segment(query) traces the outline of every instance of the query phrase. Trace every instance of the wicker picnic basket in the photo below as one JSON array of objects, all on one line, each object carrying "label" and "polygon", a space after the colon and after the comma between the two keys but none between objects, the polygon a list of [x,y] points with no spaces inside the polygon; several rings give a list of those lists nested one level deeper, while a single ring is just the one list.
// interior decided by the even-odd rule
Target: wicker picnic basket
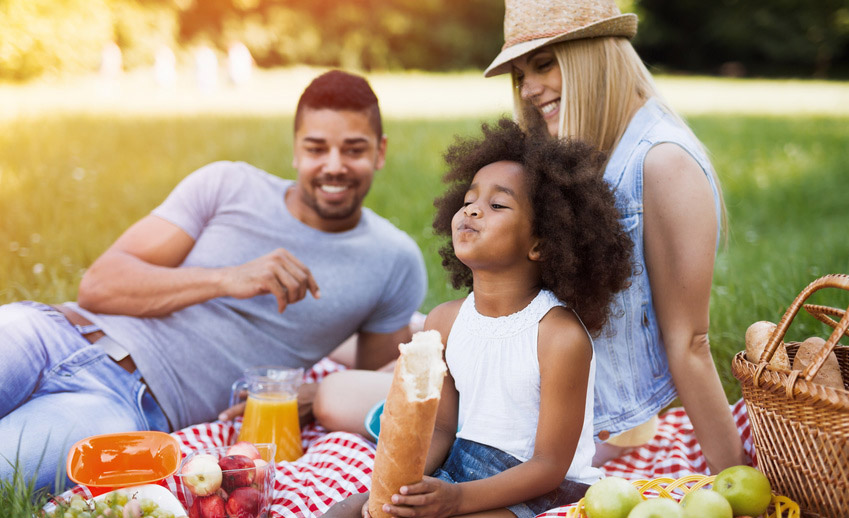
[{"label": "wicker picnic basket", "polygon": [[[709,486],[713,483],[715,476],[709,476],[697,474],[674,479],[662,477],[649,480],[635,480],[631,482],[645,499],[652,498],[667,498],[679,501],[689,492]],[[800,518],[800,511],[799,506],[789,498],[774,493],[766,518]],[[569,508],[564,516],[566,518],[586,518],[583,498],[573,507]]]},{"label": "wicker picnic basket", "polygon": [[[817,518],[849,517],[849,393],[846,389],[846,382],[849,378],[849,347],[835,344],[849,329],[849,311],[804,303],[809,296],[822,288],[831,287],[849,291],[849,275],[823,276],[810,284],[798,295],[782,317],[767,344],[758,363],[747,361],[744,351],[736,354],[732,362],[732,373],[740,381],[751,424],[758,466],[767,476],[775,492],[786,495],[799,503],[804,517]],[[801,306],[834,329],[824,346],[804,372],[775,370],[767,365]],[[811,381],[833,349],[837,357],[844,383],[843,389],[836,389]],[[786,345],[789,358],[792,363],[800,344],[789,341]],[[838,322],[830,317],[840,318]]]}]

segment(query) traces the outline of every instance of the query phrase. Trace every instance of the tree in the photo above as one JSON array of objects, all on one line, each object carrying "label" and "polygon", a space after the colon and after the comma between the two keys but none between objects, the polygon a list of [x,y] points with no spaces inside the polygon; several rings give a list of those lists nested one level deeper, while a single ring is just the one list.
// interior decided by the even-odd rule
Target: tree
[{"label": "tree", "polygon": [[749,70],[771,74],[793,72],[820,77],[829,76],[834,64],[849,59],[849,1],[845,0],[724,0],[709,3],[698,0],[679,0],[675,3],[661,0],[640,0],[638,5],[643,14],[639,31],[635,44],[647,60],[662,63],[677,69],[714,72],[722,63],[733,61],[743,63]]}]

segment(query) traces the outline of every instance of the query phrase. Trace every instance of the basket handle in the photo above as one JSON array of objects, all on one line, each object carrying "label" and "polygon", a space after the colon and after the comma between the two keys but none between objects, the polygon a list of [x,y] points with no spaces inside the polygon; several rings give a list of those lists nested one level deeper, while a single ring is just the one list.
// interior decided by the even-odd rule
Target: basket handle
[{"label": "basket handle", "polygon": [[[833,328],[837,327],[838,323],[839,322],[829,317],[832,316],[836,317],[840,320],[846,312],[845,310],[820,305],[808,304],[804,304],[803,307],[807,312],[821,322],[828,325]],[[849,330],[844,335],[849,337]]]},{"label": "basket handle", "polygon": [[[849,291],[849,275],[843,274],[831,274],[816,279],[799,293],[782,317],[766,345],[758,364],[764,364],[768,363],[777,349],[792,321],[807,298],[812,294],[820,289],[830,287],[843,289]],[[834,329],[823,347],[801,375],[806,381],[811,381],[818,372],[834,348],[837,342],[849,329],[849,311],[834,310],[842,313],[841,320],[833,325]],[[760,374],[764,369],[759,369]],[[832,320],[824,316],[828,321]],[[756,385],[758,380],[754,379]]]}]

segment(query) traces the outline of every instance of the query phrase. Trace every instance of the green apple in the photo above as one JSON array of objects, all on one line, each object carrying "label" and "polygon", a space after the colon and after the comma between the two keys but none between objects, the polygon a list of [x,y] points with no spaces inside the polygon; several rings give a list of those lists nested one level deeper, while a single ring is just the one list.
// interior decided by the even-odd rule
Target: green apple
[{"label": "green apple", "polygon": [[713,490],[723,496],[731,506],[734,516],[748,515],[753,516],[759,516],[765,512],[772,499],[770,483],[764,474],[754,468],[744,465],[740,465],[727,468],[718,474],[713,483]]},{"label": "green apple", "polygon": [[608,477],[594,483],[587,491],[584,500],[584,511],[588,518],[626,518],[631,510],[642,501],[642,497],[637,489],[628,481],[619,477]]},{"label": "green apple", "polygon": [[666,498],[652,498],[642,502],[633,508],[626,518],[684,518],[684,509],[674,500]]},{"label": "green apple", "polygon": [[706,489],[698,489],[687,494],[680,503],[684,510],[684,518],[733,518],[733,514],[732,507],[724,497],[717,492]]}]

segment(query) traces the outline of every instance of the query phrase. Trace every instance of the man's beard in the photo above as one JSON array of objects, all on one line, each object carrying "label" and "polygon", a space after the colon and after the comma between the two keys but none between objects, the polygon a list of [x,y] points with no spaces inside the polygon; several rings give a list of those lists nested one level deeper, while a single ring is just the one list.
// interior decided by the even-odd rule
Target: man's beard
[{"label": "man's beard", "polygon": [[351,217],[361,206],[362,199],[358,198],[351,199],[351,202],[344,205],[323,205],[318,202],[317,198],[309,193],[302,191],[302,202],[314,210],[322,219],[335,220],[342,220]]}]

